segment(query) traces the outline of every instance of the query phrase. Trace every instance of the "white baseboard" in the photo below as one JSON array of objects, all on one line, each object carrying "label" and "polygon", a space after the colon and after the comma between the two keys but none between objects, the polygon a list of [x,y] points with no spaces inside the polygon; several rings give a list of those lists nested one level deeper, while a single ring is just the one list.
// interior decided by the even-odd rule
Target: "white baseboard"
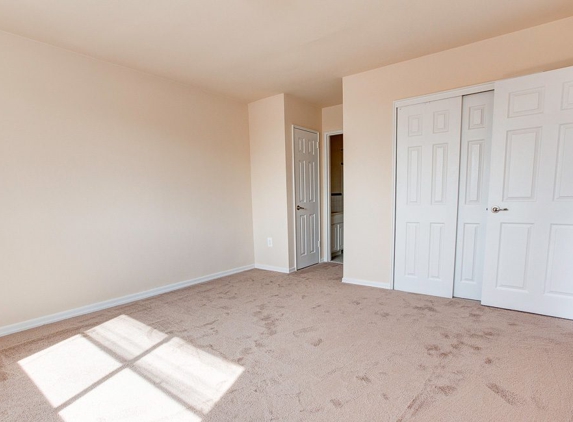
[{"label": "white baseboard", "polygon": [[272,266],[260,264],[255,264],[254,268],[264,270],[282,273],[286,273],[287,274],[296,271],[296,269],[295,268],[279,267]]},{"label": "white baseboard", "polygon": [[226,276],[235,274],[255,268],[254,264],[240,267],[208,275],[185,281],[175,283],[145,291],[77,308],[45,316],[6,326],[0,327],[0,337],[55,322],[121,305],[133,302],[166,293],[194,285],[206,282]]},{"label": "white baseboard", "polygon": [[392,287],[391,283],[377,282],[369,281],[365,280],[355,279],[344,277],[342,280],[343,283],[358,285],[372,287],[387,289],[392,289]]}]

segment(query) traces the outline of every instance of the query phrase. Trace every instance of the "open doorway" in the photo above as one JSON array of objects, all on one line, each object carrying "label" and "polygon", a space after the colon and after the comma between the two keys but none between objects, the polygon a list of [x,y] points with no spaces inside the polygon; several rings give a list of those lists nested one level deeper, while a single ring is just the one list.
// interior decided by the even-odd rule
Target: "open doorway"
[{"label": "open doorway", "polygon": [[344,141],[342,132],[325,133],[326,187],[327,202],[326,211],[327,231],[328,235],[327,248],[325,260],[342,264],[344,259],[344,192],[343,145]]}]

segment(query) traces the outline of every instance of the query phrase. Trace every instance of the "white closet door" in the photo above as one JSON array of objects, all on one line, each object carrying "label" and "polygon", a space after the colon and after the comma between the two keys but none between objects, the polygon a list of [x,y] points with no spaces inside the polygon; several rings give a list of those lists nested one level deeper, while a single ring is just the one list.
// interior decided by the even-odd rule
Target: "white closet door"
[{"label": "white closet door", "polygon": [[454,296],[463,298],[481,300],[485,244],[488,198],[489,168],[492,128],[494,92],[490,91],[463,97],[462,106],[463,110],[461,140],[458,224],[455,271]]},{"label": "white closet door", "polygon": [[573,67],[559,70],[503,81],[496,83],[489,199],[490,210],[488,214],[485,267],[482,304],[573,319]]},{"label": "white closet door", "polygon": [[404,107],[398,109],[397,147],[396,224],[395,263],[395,289],[405,291],[452,298],[453,288],[458,198],[458,187],[461,111],[461,96],[449,99]]}]

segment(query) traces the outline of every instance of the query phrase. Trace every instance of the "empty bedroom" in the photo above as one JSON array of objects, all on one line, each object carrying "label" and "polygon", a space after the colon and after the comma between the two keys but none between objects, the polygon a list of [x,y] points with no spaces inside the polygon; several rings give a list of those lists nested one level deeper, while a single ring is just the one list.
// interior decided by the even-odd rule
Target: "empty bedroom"
[{"label": "empty bedroom", "polygon": [[0,0],[0,422],[312,421],[451,422],[573,422],[573,3],[569,0],[436,0],[224,1]]}]

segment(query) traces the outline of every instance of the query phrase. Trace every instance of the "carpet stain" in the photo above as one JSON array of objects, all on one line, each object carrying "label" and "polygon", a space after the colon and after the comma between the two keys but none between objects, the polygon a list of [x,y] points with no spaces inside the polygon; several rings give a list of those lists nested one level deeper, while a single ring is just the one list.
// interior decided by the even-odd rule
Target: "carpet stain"
[{"label": "carpet stain", "polygon": [[457,389],[456,387],[450,385],[446,385],[444,386],[436,386],[436,388],[440,393],[446,395],[444,396],[448,396],[454,393]]},{"label": "carpet stain", "polygon": [[457,350],[461,349],[462,346],[465,346],[470,348],[475,351],[481,351],[483,347],[472,344],[470,344],[460,340],[458,340],[457,343],[453,343],[450,345],[453,349]]},{"label": "carpet stain", "polygon": [[[543,403],[541,401],[538,397],[534,396],[531,397],[532,401],[537,408],[541,410],[546,410],[548,406]],[[573,417],[572,420],[573,422]]]},{"label": "carpet stain", "polygon": [[341,408],[343,407],[343,403],[338,399],[331,399],[330,401],[336,409],[337,408]]},{"label": "carpet stain", "polygon": [[436,354],[433,352],[438,352],[440,351],[440,347],[436,344],[432,344],[430,345],[425,345],[425,349],[426,349],[428,355],[433,356]]},{"label": "carpet stain", "polygon": [[432,306],[425,305],[423,306],[414,306],[413,309],[415,309],[419,311],[426,311],[436,313],[438,313],[437,309]]},{"label": "carpet stain", "polygon": [[[429,404],[428,396],[423,396],[422,394],[418,394],[409,404],[406,410],[402,416],[396,422],[402,422],[409,419],[414,417],[417,413]],[[409,413],[409,418],[405,418],[407,413]]]},{"label": "carpet stain", "polygon": [[490,383],[486,385],[490,390],[499,396],[505,401],[509,404],[513,406],[520,405],[524,404],[524,400],[520,398],[517,394],[505,389],[494,383]]},{"label": "carpet stain", "polygon": [[372,383],[371,379],[365,375],[361,376],[356,376],[356,380],[357,379],[366,383]]},{"label": "carpet stain", "polygon": [[493,360],[492,359],[488,357],[488,359],[487,357],[484,361],[485,364],[489,365],[493,363]]},{"label": "carpet stain", "polygon": [[318,347],[321,343],[322,345],[323,340],[320,338],[316,340],[311,343],[314,347]]},{"label": "carpet stain", "polygon": [[300,337],[300,335],[310,333],[318,330],[315,328],[317,327],[311,326],[309,327],[308,327],[293,331],[293,335],[296,337]]}]

